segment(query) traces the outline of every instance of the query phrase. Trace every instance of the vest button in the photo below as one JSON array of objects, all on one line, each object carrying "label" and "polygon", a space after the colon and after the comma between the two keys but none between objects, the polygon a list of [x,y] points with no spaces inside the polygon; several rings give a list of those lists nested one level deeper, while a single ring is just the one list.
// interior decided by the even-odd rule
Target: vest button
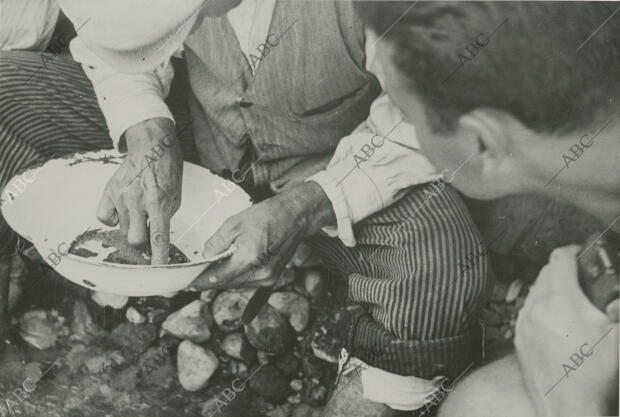
[{"label": "vest button", "polygon": [[240,107],[245,108],[249,107],[253,105],[253,103],[248,101],[243,98],[238,98],[237,101],[237,103]]}]

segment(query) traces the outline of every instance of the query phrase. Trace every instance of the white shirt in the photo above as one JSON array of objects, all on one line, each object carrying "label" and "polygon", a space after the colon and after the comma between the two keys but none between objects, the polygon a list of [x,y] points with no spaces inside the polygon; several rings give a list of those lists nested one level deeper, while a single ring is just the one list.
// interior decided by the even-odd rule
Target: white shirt
[{"label": "white shirt", "polygon": [[57,0],[0,0],[0,50],[18,50],[41,51],[45,50],[52,35],[58,19],[59,7]]},{"label": "white shirt", "polygon": [[[366,217],[387,207],[401,197],[407,187],[432,181],[440,177],[436,170],[420,151],[414,127],[403,120],[403,115],[391,102],[383,93],[371,106],[369,118],[350,134],[340,141],[327,168],[308,179],[317,182],[323,189],[331,202],[337,218],[337,226],[323,229],[332,236],[338,236],[346,246],[355,246],[355,238],[352,226]],[[169,58],[152,72],[132,75],[119,73],[104,63],[88,49],[78,36],[71,42],[71,50],[75,60],[83,64],[84,70],[92,83],[115,146],[124,132],[131,126],[146,119],[160,117],[175,120],[163,99],[167,96],[174,73]],[[226,15],[235,32],[241,48],[253,71],[259,66],[260,60],[254,68],[248,56],[256,51],[256,47],[266,41],[275,5],[275,0],[244,0]],[[381,77],[373,58],[374,41],[367,39],[366,46],[367,60],[366,67]],[[374,154],[366,158],[362,150],[371,143],[384,143],[379,147],[374,147]],[[362,156],[366,161],[355,160],[354,155]]]}]

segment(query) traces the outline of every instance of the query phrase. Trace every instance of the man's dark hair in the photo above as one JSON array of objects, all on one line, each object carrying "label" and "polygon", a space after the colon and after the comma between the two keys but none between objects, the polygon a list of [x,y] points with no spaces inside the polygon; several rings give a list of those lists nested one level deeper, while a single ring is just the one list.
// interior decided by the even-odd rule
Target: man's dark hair
[{"label": "man's dark hair", "polygon": [[411,86],[424,100],[432,127],[437,130],[453,129],[459,116],[476,108],[485,107],[497,109],[510,113],[531,129],[541,132],[565,132],[588,127],[617,115],[620,85],[620,13],[614,14],[620,3],[615,2],[407,2],[376,1],[355,3],[358,14],[375,33],[395,46],[393,61],[402,74],[410,80]]}]

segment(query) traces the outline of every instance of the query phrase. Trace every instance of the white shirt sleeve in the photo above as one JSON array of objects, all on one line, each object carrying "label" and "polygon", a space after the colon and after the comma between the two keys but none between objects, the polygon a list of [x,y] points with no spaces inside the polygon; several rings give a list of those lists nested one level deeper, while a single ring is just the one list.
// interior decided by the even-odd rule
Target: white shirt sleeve
[{"label": "white shirt sleeve", "polygon": [[72,55],[77,62],[81,63],[86,74],[91,81],[100,107],[105,118],[114,147],[118,149],[119,140],[129,127],[139,122],[152,118],[162,117],[174,120],[173,116],[164,100],[168,94],[174,73],[169,57],[151,72],[139,74],[123,74],[113,69],[91,52],[78,36],[72,40],[70,47]]},{"label": "white shirt sleeve", "polygon": [[337,227],[327,227],[323,230],[331,236],[338,236],[346,246],[355,246],[355,239],[352,226],[366,217],[387,207],[404,195],[404,190],[413,185],[430,182],[441,177],[434,167],[420,151],[414,127],[405,121],[402,113],[384,93],[373,102],[368,119],[363,123],[350,135],[343,138],[337,147],[334,155],[327,168],[308,179],[317,182],[323,189],[332,203],[337,219]]}]

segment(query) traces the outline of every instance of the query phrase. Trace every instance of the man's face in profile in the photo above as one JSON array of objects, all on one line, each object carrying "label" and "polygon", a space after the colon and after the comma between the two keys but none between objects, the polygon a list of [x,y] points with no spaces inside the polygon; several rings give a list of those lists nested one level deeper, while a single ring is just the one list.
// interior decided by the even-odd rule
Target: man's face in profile
[{"label": "man's face in profile", "polygon": [[471,197],[490,198],[495,196],[486,194],[490,190],[482,188],[476,156],[477,149],[472,149],[470,144],[459,140],[453,133],[440,133],[433,131],[430,126],[424,104],[419,96],[413,91],[404,76],[392,63],[393,45],[385,40],[380,40],[376,45],[376,58],[381,69],[380,79],[382,86],[393,102],[403,113],[407,121],[415,127],[418,141],[425,155],[441,173],[446,168],[450,176],[454,177],[452,184],[458,189]]},{"label": "man's face in profile", "polygon": [[[415,127],[418,140],[424,154],[440,173],[446,170],[444,177],[453,178],[451,184],[467,196],[478,199],[492,199],[519,193],[547,193],[554,188],[546,184],[553,173],[565,165],[563,155],[571,155],[570,148],[585,134],[590,138],[600,127],[600,123],[587,128],[557,133],[541,133],[527,127],[511,114],[492,108],[478,108],[460,116],[454,129],[436,129],[437,122],[429,118],[428,105],[415,90],[407,76],[393,62],[395,48],[390,40],[382,39],[376,44],[376,61],[371,68],[394,104],[403,112],[405,119]],[[562,188],[574,196],[599,189],[607,193],[617,193],[620,176],[617,166],[620,149],[618,138],[619,123],[610,123],[608,127],[596,137],[595,146],[590,146],[583,157],[562,172]],[[478,123],[482,112],[487,123]]]}]

